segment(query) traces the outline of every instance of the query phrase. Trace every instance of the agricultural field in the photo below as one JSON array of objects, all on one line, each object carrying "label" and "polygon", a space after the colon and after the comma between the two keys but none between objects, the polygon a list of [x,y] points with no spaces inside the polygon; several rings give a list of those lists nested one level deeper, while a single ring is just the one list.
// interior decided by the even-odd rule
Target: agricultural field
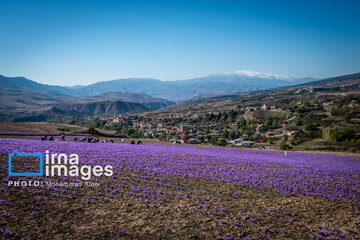
[{"label": "agricultural field", "polygon": [[[1,138],[0,143],[0,175],[1,179],[0,192],[0,238],[11,239],[224,239],[360,239],[360,158],[327,154],[292,152],[249,150],[223,148],[168,145],[136,145],[112,143],[87,143],[60,141],[42,141],[26,139],[13,139]],[[8,176],[8,155],[16,150],[20,153],[64,153],[68,155],[76,153],[79,157],[79,166],[113,166],[113,176],[95,176],[94,172],[85,180],[78,176]],[[39,168],[39,163],[31,157],[21,157],[12,163],[12,172],[28,172]],[[14,186],[15,181],[26,182],[28,186]],[[35,182],[41,183],[34,187]]]}]

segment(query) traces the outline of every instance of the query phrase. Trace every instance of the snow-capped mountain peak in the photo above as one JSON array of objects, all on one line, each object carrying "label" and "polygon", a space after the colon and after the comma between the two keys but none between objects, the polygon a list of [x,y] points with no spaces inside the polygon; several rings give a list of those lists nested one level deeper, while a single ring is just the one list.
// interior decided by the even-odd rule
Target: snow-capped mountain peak
[{"label": "snow-capped mountain peak", "polygon": [[276,75],[268,73],[263,73],[251,71],[245,70],[237,70],[239,71],[229,72],[225,72],[221,74],[228,75],[235,75],[247,77],[254,78],[273,79],[288,81],[294,81],[295,79],[291,77],[280,75]]}]

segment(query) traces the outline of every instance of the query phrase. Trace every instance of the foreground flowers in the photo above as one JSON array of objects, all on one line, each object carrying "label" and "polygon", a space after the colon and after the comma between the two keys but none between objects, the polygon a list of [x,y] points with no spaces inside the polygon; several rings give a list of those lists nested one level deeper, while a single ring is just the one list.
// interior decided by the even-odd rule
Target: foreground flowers
[{"label": "foreground flowers", "polygon": [[[47,228],[42,227],[40,223],[52,224],[57,227],[64,225],[57,233],[61,237],[74,233],[79,238],[97,237],[106,238],[157,238],[161,236],[169,238],[217,238],[229,239],[301,238],[319,237],[326,238],[354,238],[360,236],[358,226],[360,211],[360,163],[358,159],[334,155],[288,152],[287,157],[281,152],[220,148],[159,145],[99,144],[70,142],[50,142],[15,139],[0,139],[2,164],[0,171],[2,179],[0,203],[6,203],[3,218],[5,226],[20,237],[29,236],[18,227],[21,223],[31,224],[36,222],[40,232],[47,234]],[[79,178],[57,177],[27,177],[19,178],[7,176],[7,154],[16,150],[23,152],[44,152],[48,150],[54,153],[78,154],[80,163],[88,165],[113,166],[114,174],[111,178],[93,177],[88,181],[100,184],[100,187],[59,187],[49,186],[11,188],[7,186],[7,180],[35,180],[44,182],[59,181],[82,182]],[[83,224],[82,231],[77,232],[71,224],[76,219]],[[16,202],[27,203],[27,211],[21,211]],[[24,164],[19,169],[28,167]]]}]

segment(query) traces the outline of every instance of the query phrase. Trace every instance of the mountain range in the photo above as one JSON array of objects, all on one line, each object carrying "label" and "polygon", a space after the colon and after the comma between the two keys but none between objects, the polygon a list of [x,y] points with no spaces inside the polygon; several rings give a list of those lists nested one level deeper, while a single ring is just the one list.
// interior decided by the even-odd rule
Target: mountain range
[{"label": "mountain range", "polygon": [[302,78],[297,78],[247,71],[234,71],[236,72],[215,74],[203,77],[185,80],[171,81],[162,81],[157,79],[147,78],[130,78],[106,81],[99,82],[85,86],[65,87],[41,84],[22,77],[10,77],[0,76],[0,89],[15,89],[23,91],[51,91],[73,97],[86,96],[95,96],[103,94],[110,91],[138,93],[143,93],[154,97],[161,98],[176,102],[176,103],[208,95],[217,94],[252,91],[284,86],[294,85],[317,80],[310,77]]},{"label": "mountain range", "polygon": [[164,81],[148,78],[130,78],[99,82],[85,86],[66,87],[41,84],[23,77],[7,77],[0,75],[0,121],[43,121],[49,118],[56,118],[71,115],[95,116],[114,115],[129,112],[139,112],[159,109],[182,102],[197,99],[202,99],[225,94],[238,94],[244,92],[250,92],[285,86],[296,85],[315,81],[315,78],[297,78],[246,71],[235,71],[237,72],[215,74],[204,77],[177,81]]}]

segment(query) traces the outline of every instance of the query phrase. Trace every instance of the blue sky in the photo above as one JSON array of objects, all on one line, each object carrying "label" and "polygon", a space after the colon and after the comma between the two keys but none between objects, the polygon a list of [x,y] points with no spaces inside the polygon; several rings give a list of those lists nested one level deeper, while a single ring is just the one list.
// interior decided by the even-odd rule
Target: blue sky
[{"label": "blue sky", "polygon": [[72,85],[93,83],[99,81],[130,77],[149,77],[164,80],[178,80],[203,76],[215,73],[247,70],[299,77],[310,76],[320,78],[358,72],[360,71],[360,1],[305,1],[203,1],[199,0],[187,1],[140,1],[136,0],[128,1],[90,1],[64,0],[60,1],[0,0],[0,74],[8,76],[23,76],[42,83],[57,85]]}]

